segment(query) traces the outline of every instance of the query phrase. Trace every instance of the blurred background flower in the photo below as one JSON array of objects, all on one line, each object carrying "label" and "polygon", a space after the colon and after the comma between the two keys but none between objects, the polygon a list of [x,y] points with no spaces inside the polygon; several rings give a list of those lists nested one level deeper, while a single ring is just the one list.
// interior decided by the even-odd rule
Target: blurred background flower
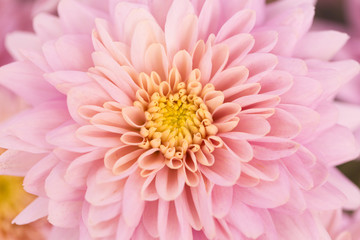
[{"label": "blurred background flower", "polygon": [[[49,225],[45,219],[41,220],[25,225],[20,226],[12,223],[13,220],[35,197],[25,192],[22,185],[23,179],[22,177],[6,176],[0,176],[0,240],[40,240],[44,239],[48,231]],[[0,153],[4,151],[0,149]]]}]

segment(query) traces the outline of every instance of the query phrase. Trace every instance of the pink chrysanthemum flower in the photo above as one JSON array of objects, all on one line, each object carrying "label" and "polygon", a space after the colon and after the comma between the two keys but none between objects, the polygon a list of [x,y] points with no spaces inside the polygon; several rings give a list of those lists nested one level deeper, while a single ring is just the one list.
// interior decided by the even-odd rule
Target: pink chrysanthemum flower
[{"label": "pink chrysanthemum flower", "polygon": [[343,35],[336,32],[308,32],[314,13],[313,1],[303,0],[279,1],[268,6],[261,0],[153,1],[90,1],[82,3],[72,0],[62,0],[58,7],[59,18],[42,13],[34,19],[35,34],[21,33],[10,35],[8,39],[10,50],[19,60],[0,69],[0,82],[24,98],[33,107],[5,123],[1,128],[0,146],[8,149],[0,158],[0,173],[25,176],[24,188],[39,197],[14,220],[20,225],[45,216],[55,226],[50,237],[56,239],[313,239],[330,239],[317,217],[317,210],[359,207],[359,191],[333,167],[357,156],[358,149],[349,130],[336,124],[336,113],[332,101],[339,87],[359,71],[359,65],[353,61],[328,62],[343,44]]}]

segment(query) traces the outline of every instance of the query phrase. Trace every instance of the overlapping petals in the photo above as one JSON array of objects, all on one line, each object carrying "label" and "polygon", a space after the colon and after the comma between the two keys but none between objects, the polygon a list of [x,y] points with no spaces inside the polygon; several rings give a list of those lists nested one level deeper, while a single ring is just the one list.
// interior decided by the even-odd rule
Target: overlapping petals
[{"label": "overlapping petals", "polygon": [[[308,32],[314,12],[313,1],[280,1],[267,5],[262,1],[147,1],[139,3],[124,1],[93,1],[86,3],[70,0],[62,0],[58,7],[59,17],[42,14],[34,19],[35,34],[14,34],[11,49],[27,52],[19,60],[0,69],[0,82],[24,98],[33,107],[10,120],[1,130],[0,146],[9,150],[0,158],[1,173],[23,175],[25,190],[39,196],[15,221],[19,223],[47,216],[54,227],[51,237],[66,236],[73,239],[329,239],[319,220],[316,211],[359,207],[360,192],[333,167],[357,156],[358,148],[349,130],[337,125],[336,111],[332,101],[340,86],[358,73],[359,65],[354,61],[327,62],[343,43],[341,33]],[[307,50],[319,40],[318,35],[340,39],[313,52]]]}]

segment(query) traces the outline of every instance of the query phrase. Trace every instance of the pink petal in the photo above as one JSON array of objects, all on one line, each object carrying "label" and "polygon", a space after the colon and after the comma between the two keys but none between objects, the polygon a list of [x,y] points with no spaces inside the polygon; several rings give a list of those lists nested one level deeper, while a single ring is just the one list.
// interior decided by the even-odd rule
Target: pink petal
[{"label": "pink petal", "polygon": [[253,157],[253,149],[251,145],[247,141],[243,140],[236,140],[228,138],[222,137],[222,139],[224,142],[225,147],[233,154],[235,154],[236,157],[240,158],[242,162],[249,162]]},{"label": "pink petal", "polygon": [[256,179],[259,178],[257,179],[268,181],[272,181],[276,180],[279,176],[280,172],[279,164],[278,163],[262,161],[255,159],[254,158],[251,162],[242,164],[242,173],[244,173]]},{"label": "pink petal", "polygon": [[45,195],[45,189],[44,191],[45,185],[45,181],[46,177],[50,174],[51,169],[55,167],[59,160],[60,159],[56,158],[54,154],[49,154],[43,158],[28,171],[24,179],[24,188],[27,192],[32,193],[38,195]]},{"label": "pink petal", "polygon": [[216,149],[213,153],[215,159],[215,164],[209,167],[205,166],[199,166],[201,173],[205,175],[208,178],[214,183],[223,186],[231,186],[235,184],[240,175],[241,170],[240,165],[240,160],[232,155],[229,151],[222,149]]},{"label": "pink petal", "polygon": [[99,160],[102,162],[105,155],[105,150],[101,149],[93,151],[92,151],[88,153],[84,154],[79,157],[75,158],[70,164],[67,169],[64,177],[66,181],[73,185],[78,187],[83,186],[86,184],[86,180],[90,171],[90,170],[93,166],[94,162]]},{"label": "pink petal", "polygon": [[124,92],[127,96],[131,97],[138,88],[138,87],[132,78],[113,56],[109,54],[102,52],[97,51],[92,53],[92,58],[96,69],[100,74],[113,83]]},{"label": "pink petal", "polygon": [[124,134],[130,130],[131,130],[131,128],[127,122],[126,122],[121,113],[115,112],[101,112],[97,114],[96,114],[92,117],[90,122],[98,128],[112,133]]},{"label": "pink petal", "polygon": [[52,40],[61,36],[64,34],[64,29],[61,23],[60,19],[50,14],[44,13],[40,13],[34,18],[33,23],[34,30],[39,38],[43,40]]},{"label": "pink petal", "polygon": [[159,200],[158,213],[158,227],[159,235],[161,239],[181,239],[181,233],[179,220],[177,216],[175,207],[173,202],[163,201],[164,200]]},{"label": "pink petal", "polygon": [[82,201],[65,201],[57,202],[59,201],[50,200],[49,202],[48,219],[50,223],[56,226],[61,227],[67,228],[71,227],[78,226],[79,223],[81,218],[81,213]]},{"label": "pink petal", "polygon": [[254,52],[270,52],[275,46],[277,42],[278,38],[278,33],[275,31],[261,31],[257,32],[253,32],[251,33],[255,40],[255,42],[254,46],[251,51]]},{"label": "pink petal", "polygon": [[126,224],[125,220],[121,217],[120,218],[118,224],[118,226],[115,232],[116,232],[116,237],[112,238],[115,239],[131,239],[131,237],[133,234],[136,228],[135,226],[131,226],[131,227]]},{"label": "pink petal", "polygon": [[261,89],[260,93],[272,94],[273,95],[281,95],[286,92],[290,89],[293,83],[293,76],[287,72],[283,71],[277,71],[275,70],[271,72],[273,73],[267,75],[262,78],[259,82],[261,85]]},{"label": "pink petal", "polygon": [[313,134],[317,128],[319,124],[320,118],[319,113],[310,108],[304,107],[304,106],[289,104],[282,104],[278,107],[286,111],[296,118],[297,120],[298,121],[295,121],[300,123],[301,129],[300,133],[297,135],[295,139],[300,142],[306,139],[310,139]]},{"label": "pink petal", "polygon": [[90,57],[93,50],[91,40],[88,36],[76,35],[64,35],[56,40],[47,42],[42,47],[44,55],[48,63],[53,70],[57,71],[66,70],[70,70],[87,71],[93,64]]},{"label": "pink petal", "polygon": [[[185,18],[194,12],[192,4],[187,0],[183,1],[173,0],[170,8],[167,14],[165,26],[165,34],[167,50],[170,60],[178,50],[183,49],[184,42],[194,42],[196,35],[196,19],[193,26],[184,24]],[[185,36],[190,37],[186,40]]]},{"label": "pink petal", "polygon": [[144,211],[145,203],[141,198],[140,192],[145,180],[144,178],[140,176],[139,172],[135,172],[129,176],[129,177],[126,181],[123,192],[124,198],[123,197],[122,208],[123,218],[128,226],[136,226],[138,225]]},{"label": "pink petal", "polygon": [[77,129],[76,133],[76,137],[78,138],[82,141],[91,145],[101,147],[114,147],[122,145],[120,141],[120,136],[119,134],[107,132],[92,125],[86,125]]},{"label": "pink petal", "polygon": [[307,191],[303,193],[305,197],[308,208],[310,208],[320,210],[330,210],[334,209],[339,208],[344,205],[347,199],[346,195],[342,192],[343,191],[333,184],[329,182],[327,182],[322,185],[309,191]]},{"label": "pink petal", "polygon": [[299,144],[295,142],[286,139],[274,137],[265,137],[263,138],[250,141],[254,151],[254,157],[263,160],[277,160],[283,157],[286,157],[291,155],[297,151],[299,147]]},{"label": "pink petal", "polygon": [[216,232],[215,227],[215,223],[212,215],[211,214],[211,203],[207,193],[205,187],[203,180],[204,179],[201,179],[198,187],[194,188],[191,188],[191,193],[194,204],[199,216],[200,222],[201,222],[203,227],[203,231],[205,234],[207,238],[211,239],[215,237]]},{"label": "pink petal", "polygon": [[242,202],[246,204],[254,207],[265,208],[272,208],[277,207],[282,205],[288,201],[290,196],[290,192],[289,183],[286,174],[281,173],[278,179],[274,181],[270,182],[262,181],[257,185],[253,187],[249,188],[241,188],[241,195]]},{"label": "pink petal", "polygon": [[216,89],[223,91],[230,88],[231,86],[239,84],[239,85],[246,81],[246,80],[248,76],[248,70],[243,66],[236,66],[238,67],[228,68],[218,74],[211,79],[210,82],[214,85]]},{"label": "pink petal", "polygon": [[[38,106],[19,115],[18,115],[9,122],[7,127],[5,131],[12,135],[17,137],[22,140],[26,142],[45,149],[49,149],[50,145],[46,140],[45,136],[48,132],[57,127],[64,122],[69,118],[63,102],[60,101],[56,102],[47,102]],[[42,121],[43,119],[47,119],[47,121]],[[49,119],[48,116],[53,116]]]},{"label": "pink petal", "polygon": [[1,154],[0,157],[0,174],[3,175],[21,176],[25,176],[30,169],[38,162],[44,157],[47,155],[43,154],[34,154],[26,152],[19,151],[13,150],[8,150]]},{"label": "pink petal", "polygon": [[155,21],[147,21],[143,21],[138,23],[135,27],[134,32],[131,43],[131,61],[135,68],[139,71],[145,71],[145,60],[144,62],[146,50],[151,44],[156,43],[164,43],[164,34],[162,30]]},{"label": "pink petal", "polygon": [[[126,106],[131,105],[132,101],[128,94],[121,89],[125,87],[122,87],[120,88],[107,79],[107,78],[100,76],[97,74],[90,73],[89,75],[99,84],[112,99],[120,103],[124,106]],[[133,91],[132,94],[133,96]]]},{"label": "pink petal", "polygon": [[158,228],[158,205],[159,205],[157,201],[148,201],[150,202],[146,202],[145,207],[143,214],[143,224],[145,228],[151,236],[155,238],[158,237],[159,237]]},{"label": "pink petal", "polygon": [[180,74],[183,81],[187,81],[192,70],[192,58],[188,52],[184,50],[181,50],[174,55],[173,62],[173,66],[176,67]]},{"label": "pink petal", "polygon": [[122,109],[122,113],[123,117],[128,124],[133,127],[138,128],[142,127],[145,123],[146,122],[145,115],[143,111],[136,107],[127,107]]},{"label": "pink petal", "polygon": [[61,1],[58,7],[58,13],[62,23],[66,29],[70,32],[87,34],[91,32],[94,26],[94,22],[95,16],[94,12],[88,7],[86,5],[79,2],[75,2],[70,0],[64,0],[66,1]]},{"label": "pink petal", "polygon": [[345,195],[347,200],[344,205],[344,208],[349,209],[356,209],[359,207],[360,203],[360,193],[358,187],[354,184],[345,176],[339,171],[336,169],[332,169],[330,172],[329,178],[329,182],[339,189]]},{"label": "pink petal", "polygon": [[235,67],[237,66],[241,66],[243,64],[239,64],[244,58],[250,52],[253,47],[255,42],[254,37],[250,34],[245,33],[241,33],[224,40],[222,43],[228,46],[229,50],[229,54],[228,65]]},{"label": "pink petal", "polygon": [[226,23],[224,23],[217,34],[216,41],[220,42],[224,40],[240,33],[248,33],[251,31],[255,24],[255,19],[256,19],[254,11],[247,9],[238,12],[231,17]]},{"label": "pink petal", "polygon": [[248,68],[249,72],[249,77],[252,81],[256,81],[267,74],[270,71],[274,69],[278,62],[276,55],[271,54],[267,53],[251,53],[253,54],[248,54],[241,62],[237,63],[238,62],[233,62],[232,65],[236,64],[237,65],[243,65]]},{"label": "pink petal", "polygon": [[201,39],[207,39],[210,33],[216,33],[218,21],[220,17],[220,5],[219,1],[213,0],[210,1],[205,1],[204,5],[203,5],[198,18],[199,18],[199,26],[202,26],[199,30],[199,34],[198,38]]},{"label": "pink petal", "polygon": [[214,76],[222,71],[225,67],[228,61],[230,52],[228,46],[225,44],[218,44],[212,47],[212,69],[211,76]]},{"label": "pink petal", "polygon": [[271,214],[274,223],[279,237],[283,239],[292,239],[296,240],[309,239],[319,239],[317,235],[318,235],[318,230],[316,227],[316,223],[313,216],[307,211],[300,215],[289,214],[285,214],[281,212],[277,211],[272,211]]},{"label": "pink petal", "polygon": [[68,123],[64,124],[61,126],[53,130],[48,132],[46,139],[49,143],[62,148],[63,150],[67,150],[77,152],[87,152],[95,149],[94,148],[94,147],[87,144],[81,141],[77,138],[76,139],[75,133],[79,127],[79,125],[78,124],[74,124],[68,122]]},{"label": "pink petal", "polygon": [[47,73],[43,75],[45,79],[51,83],[56,89],[62,93],[67,94],[69,90],[73,87],[92,81],[87,74],[87,73],[79,71],[57,71],[55,72]]},{"label": "pink petal", "polygon": [[240,190],[234,192],[233,201],[231,208],[227,217],[225,218],[233,225],[238,229],[247,237],[252,239],[256,239],[264,233],[264,229],[263,222],[261,218],[254,209],[241,202],[242,198]]},{"label": "pink petal", "polygon": [[144,149],[140,149],[136,146],[131,146],[123,145],[123,146],[111,149],[105,154],[104,161],[106,168],[111,169],[114,174],[119,176],[123,176],[123,177],[127,176],[134,171],[135,168],[137,168],[138,164],[137,160],[141,154],[145,152],[145,150]]},{"label": "pink petal", "polygon": [[227,101],[232,101],[241,98],[245,96],[256,95],[259,93],[262,86],[258,83],[247,83],[249,84],[244,84],[236,86],[233,87],[224,91],[223,92],[225,97]]},{"label": "pink petal", "polygon": [[295,155],[286,158],[283,162],[287,170],[300,187],[305,189],[308,190],[312,188],[314,186],[314,182],[312,178],[311,173],[307,168],[306,166],[296,154],[293,154]]},{"label": "pink petal", "polygon": [[272,116],[267,119],[267,120],[271,126],[271,130],[268,135],[278,137],[287,138],[291,139],[297,136],[300,132],[302,127],[299,121],[294,116],[287,112],[279,108],[277,108]]},{"label": "pink petal", "polygon": [[[167,79],[168,75],[169,62],[168,61],[164,46],[163,45],[159,43],[155,43],[155,44],[150,45],[146,51],[145,56],[145,67],[147,72],[149,73],[152,71],[154,71],[159,74],[160,77],[163,81]],[[157,61],[153,61],[153,59],[157,59]]]},{"label": "pink petal", "polygon": [[145,152],[141,155],[139,156],[138,161],[139,167],[141,167],[143,169],[147,169],[151,170],[156,169],[161,169],[165,164],[165,159],[163,155],[159,150],[160,149],[152,149]]},{"label": "pink petal", "polygon": [[255,108],[264,108],[275,107],[280,101],[280,97],[277,95],[273,95],[260,94],[256,95],[253,95],[241,96],[233,101],[241,106],[243,110],[248,110]]},{"label": "pink petal", "polygon": [[49,200],[46,198],[38,197],[21,212],[12,222],[13,223],[20,225],[27,224],[37,220],[48,215],[48,206]]},{"label": "pink petal", "polygon": [[[56,89],[45,81],[39,81],[42,77],[43,72],[39,71],[33,64],[25,62],[15,62],[2,67],[0,70],[0,83],[21,97],[27,102],[33,105],[41,104],[42,103],[57,99],[61,99],[64,97],[56,91]],[[31,91],[28,90],[31,89]]]},{"label": "pink petal", "polygon": [[49,239],[54,240],[61,240],[65,238],[69,240],[75,240],[79,239],[79,232],[78,228],[65,228],[57,227],[53,226],[49,235]]},{"label": "pink petal", "polygon": [[68,183],[65,181],[64,177],[67,167],[67,165],[63,163],[59,163],[53,168],[47,177],[45,181],[45,191],[47,196],[52,200],[59,201],[59,202],[64,201],[71,201],[78,200],[82,199],[83,195],[83,191],[78,189],[77,188],[72,186]]},{"label": "pink petal", "polygon": [[212,207],[213,214],[216,218],[220,219],[224,217],[229,213],[230,209],[233,205],[233,191],[232,187],[224,187],[216,185],[214,185],[214,186],[211,193]]},{"label": "pink petal", "polygon": [[183,190],[185,181],[184,177],[180,172],[179,170],[175,169],[171,169],[167,167],[163,167],[157,174],[155,183],[157,192],[161,198],[167,201],[170,201],[175,199],[180,195]]},{"label": "pink petal", "polygon": [[[147,177],[146,175],[146,179],[142,187],[141,192],[141,199],[145,200],[146,201],[153,201],[159,199],[159,196],[156,189],[155,180],[156,175],[156,171],[151,172]],[[141,170],[140,175],[144,177],[142,174],[144,172],[142,171]],[[153,173],[154,172],[155,172],[155,174]]]},{"label": "pink petal", "polygon": [[347,128],[338,125],[325,131],[321,134],[308,146],[309,150],[313,152],[319,159],[327,165],[333,166],[341,164],[348,160],[355,159],[359,154],[359,148],[357,143],[355,139],[351,133]]},{"label": "pink petal", "polygon": [[186,220],[194,229],[199,230],[202,228],[202,224],[199,217],[199,213],[198,212],[190,191],[190,188],[186,186],[184,190],[180,196],[175,200],[175,203],[176,207],[183,210],[183,216]]},{"label": "pink petal", "polygon": [[[334,31],[323,31],[319,32],[308,32],[299,42],[295,48],[294,55],[292,56],[298,57],[304,59],[315,59],[328,60],[332,59],[335,55],[344,45],[349,38],[347,34]],[[309,52],[309,46],[313,49]]]},{"label": "pink petal", "polygon": [[151,236],[146,229],[143,224],[139,224],[139,225],[136,229],[132,237],[134,238],[132,239],[141,239],[156,240],[156,239]]},{"label": "pink petal", "polygon": [[232,132],[225,133],[221,133],[220,136],[223,136],[232,139],[239,139],[243,140],[257,138],[264,136],[271,130],[270,124],[263,117],[247,115],[244,115],[239,122],[235,129],[232,130]]},{"label": "pink petal", "polygon": [[320,95],[322,93],[322,89],[320,83],[317,81],[311,78],[305,77],[295,77],[294,79],[293,86],[285,93],[281,96],[282,102],[282,103],[300,105],[309,105],[315,101]]},{"label": "pink petal", "polygon": [[[87,179],[87,185],[85,197],[86,201],[93,205],[98,206],[103,206],[114,203],[118,202],[122,199],[123,195],[124,182],[118,181],[111,184],[107,183],[97,183],[96,180],[96,173],[95,171],[91,171]],[[109,172],[108,172],[109,175],[113,173]]]},{"label": "pink petal", "polygon": [[302,76],[306,75],[308,73],[308,69],[307,65],[304,60],[297,58],[292,58],[288,57],[278,56],[278,64],[276,67],[276,69],[282,70],[286,70],[288,72],[293,75],[297,75]]},{"label": "pink petal", "polygon": [[78,109],[82,106],[87,105],[91,105],[102,106],[106,102],[112,100],[108,94],[103,90],[102,90],[100,86],[94,83],[87,83],[89,84],[82,85],[78,87],[75,87],[70,90],[67,95],[67,104],[71,117],[76,121],[83,124],[88,124],[79,114]]}]

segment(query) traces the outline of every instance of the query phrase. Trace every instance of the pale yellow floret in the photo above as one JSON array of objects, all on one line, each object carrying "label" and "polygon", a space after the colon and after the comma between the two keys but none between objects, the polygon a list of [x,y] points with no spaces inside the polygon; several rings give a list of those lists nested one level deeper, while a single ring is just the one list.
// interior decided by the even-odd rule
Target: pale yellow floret
[{"label": "pale yellow floret", "polygon": [[207,84],[203,87],[200,81],[200,72],[196,69],[192,71],[187,81],[183,81],[176,69],[172,69],[169,75],[169,79],[165,82],[158,83],[159,79],[158,75],[153,73],[149,76],[144,73],[141,74],[140,81],[143,88],[138,91],[146,90],[148,95],[149,102],[144,102],[142,96],[145,95],[139,91],[136,95],[138,99],[134,104],[136,106],[140,104],[145,113],[146,123],[140,130],[140,134],[145,139],[139,146],[144,149],[153,148],[159,148],[167,160],[175,157],[181,160],[188,149],[194,152],[198,151],[204,139],[210,136],[217,134],[218,130],[213,123],[212,115],[202,98],[208,93],[215,91],[215,87],[211,84]]}]

